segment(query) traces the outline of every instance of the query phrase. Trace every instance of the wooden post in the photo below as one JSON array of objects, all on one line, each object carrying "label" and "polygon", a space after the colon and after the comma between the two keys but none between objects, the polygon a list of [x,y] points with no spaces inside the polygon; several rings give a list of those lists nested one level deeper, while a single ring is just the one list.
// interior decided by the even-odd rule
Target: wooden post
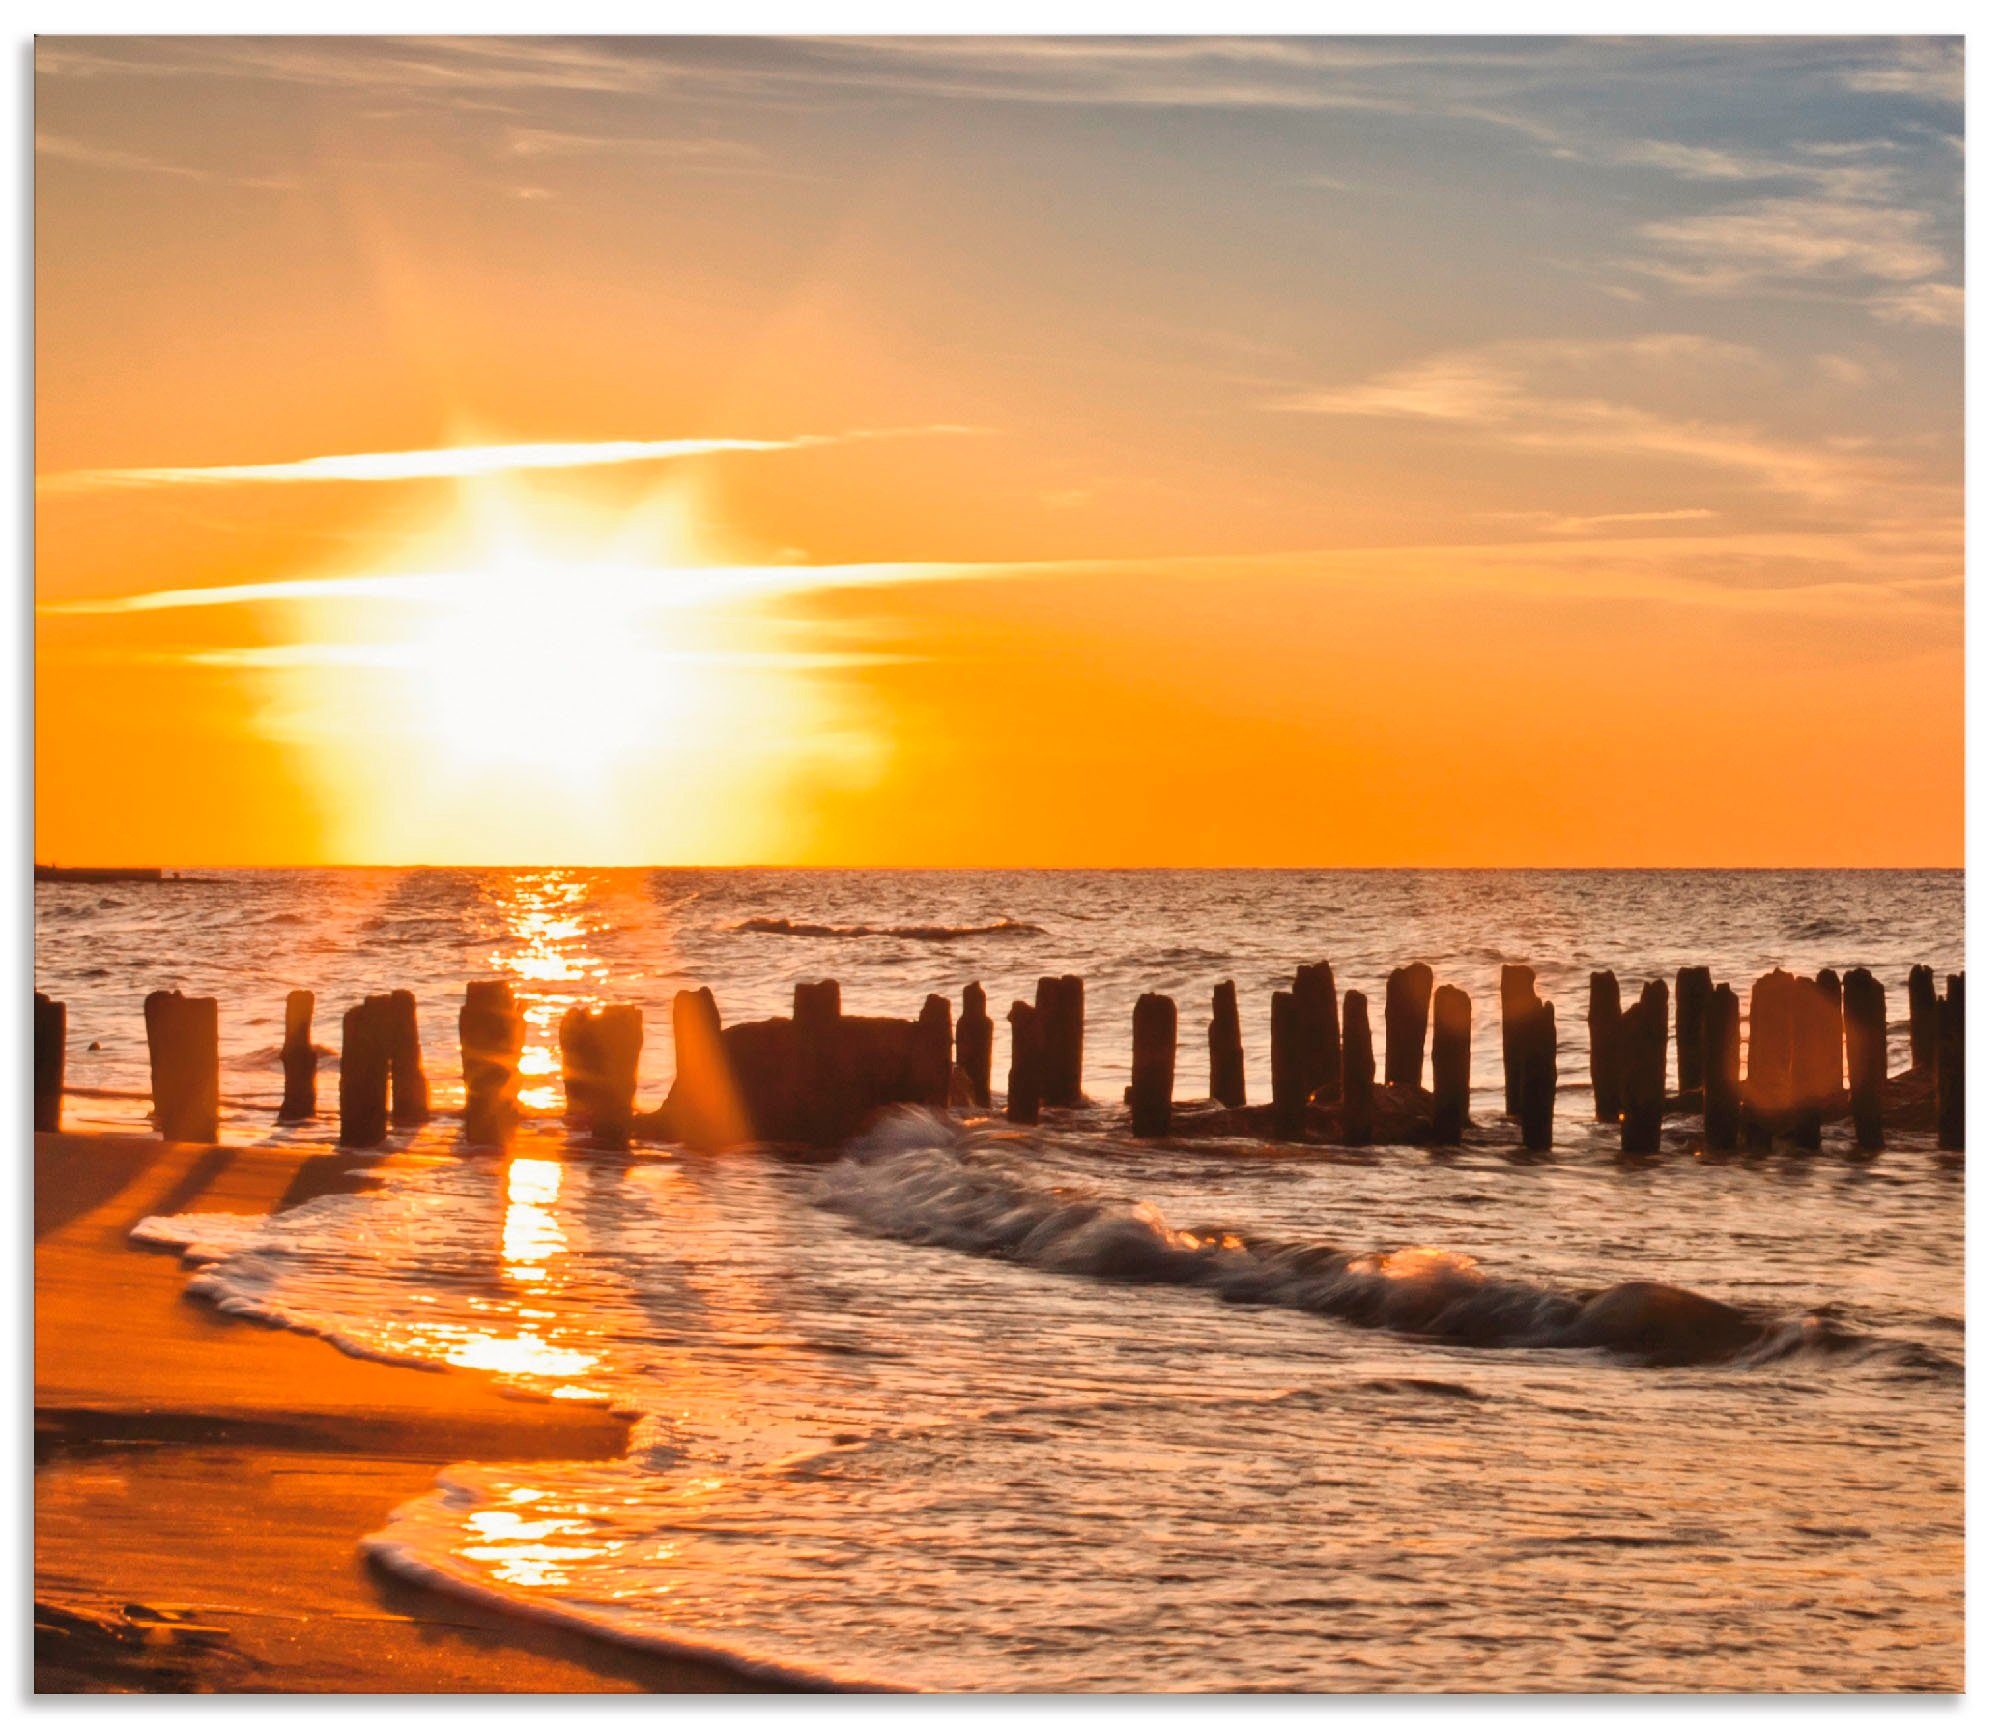
[{"label": "wooden post", "polygon": [[1340,1016],[1341,1007],[1330,962],[1303,963],[1296,970],[1292,994],[1297,1005],[1298,1045],[1305,1095],[1309,1098],[1323,1089],[1338,1086],[1342,1077]]},{"label": "wooden post", "polygon": [[407,990],[397,990],[390,993],[391,1037],[390,1068],[391,1090],[391,1122],[398,1127],[412,1127],[426,1124],[431,1118],[428,1086],[422,1063],[421,1045],[414,994]]},{"label": "wooden post", "polygon": [[1434,998],[1435,1026],[1432,1054],[1434,1106],[1434,1142],[1443,1145],[1459,1144],[1469,1117],[1471,1030],[1471,999],[1466,992],[1448,984],[1437,989]]},{"label": "wooden post", "polygon": [[991,1108],[991,1064],[994,1027],[987,1009],[986,995],[981,984],[975,981],[964,987],[956,1039],[957,1065],[965,1073],[973,1105],[982,1110]]},{"label": "wooden post", "polygon": [[1791,1109],[1793,1102],[1792,1064],[1793,1058],[1794,978],[1780,968],[1761,976],[1752,987],[1747,1077],[1745,1083],[1745,1133],[1752,1145],[1770,1145],[1774,1127]]},{"label": "wooden post", "polygon": [[1044,1054],[1039,1012],[1027,1003],[1016,1000],[1009,1012],[1011,1047],[1006,1113],[1008,1121],[1028,1125],[1038,1124],[1042,1099]]},{"label": "wooden post", "polygon": [[1700,1091],[1704,1083],[1706,1059],[1704,1016],[1713,992],[1712,974],[1707,966],[1685,966],[1677,970],[1674,988],[1674,1026],[1677,1090],[1684,1095]]},{"label": "wooden post", "polygon": [[1801,1148],[1816,1149],[1821,1145],[1823,1117],[1834,1105],[1840,1086],[1841,1016],[1839,976],[1828,969],[1814,978],[1798,977],[1794,985],[1793,1106],[1792,1138]]},{"label": "wooden post", "polygon": [[312,1027],[315,999],[311,991],[295,990],[287,993],[284,1040],[281,1051],[285,1090],[279,1114],[281,1123],[311,1120],[316,1115],[316,1083],[318,1055],[312,1041]]},{"label": "wooden post", "polygon": [[1871,1152],[1884,1146],[1883,1100],[1882,1089],[1887,1077],[1886,993],[1882,984],[1864,967],[1846,973],[1842,991],[1842,1020],[1852,1116],[1857,1147]]},{"label": "wooden post", "polygon": [[840,1050],[841,986],[835,979],[795,983],[792,1020],[795,1052],[794,1089],[800,1134],[810,1144],[825,1145],[837,1139],[850,1117]]},{"label": "wooden post", "polygon": [[917,1019],[916,1044],[914,1054],[919,1102],[933,1109],[949,1109],[953,1066],[953,1031],[949,999],[942,994],[928,994]]},{"label": "wooden post", "polygon": [[635,1004],[610,1004],[593,1010],[578,1003],[566,1010],[558,1027],[565,1092],[565,1123],[586,1129],[591,1145],[604,1149],[622,1150],[629,1146],[637,1083],[638,1064],[643,1045],[643,1010]]},{"label": "wooden post", "polygon": [[216,999],[185,997],[178,990],[148,994],[144,1004],[155,1120],[163,1140],[213,1144],[219,1130],[219,1065]]},{"label": "wooden post", "polygon": [[34,993],[33,1022],[33,1131],[39,1134],[60,1132],[66,1057],[66,1005],[38,991]]},{"label": "wooden post", "polygon": [[1523,1037],[1538,1007],[1534,988],[1535,976],[1532,966],[1504,963],[1501,970],[1501,1030],[1506,1114],[1518,1116],[1521,1109],[1523,1062]]},{"label": "wooden post", "polygon": [[1241,1108],[1247,1100],[1240,1020],[1235,986],[1232,980],[1214,985],[1212,997],[1212,1016],[1208,1032],[1210,1067],[1209,1095],[1218,1104],[1231,1108]]},{"label": "wooden post", "polygon": [[339,1144],[365,1150],[381,1145],[387,1137],[390,1069],[393,1026],[392,1006],[388,995],[371,995],[343,1013],[338,1092],[339,1106]]},{"label": "wooden post", "polygon": [[1521,1092],[1519,1116],[1523,1146],[1530,1151],[1549,1151],[1553,1142],[1553,1115],[1557,1084],[1557,1040],[1554,1005],[1533,996],[1531,988],[1518,1036]]},{"label": "wooden post", "polygon": [[1938,1034],[1937,999],[1932,968],[1926,964],[1911,967],[1908,982],[1909,1022],[1911,1049],[1911,1065],[1914,1070],[1933,1071],[1936,1063]]},{"label": "wooden post", "polygon": [[1134,1007],[1131,1082],[1131,1127],[1135,1138],[1163,1138],[1171,1132],[1172,1097],[1177,1049],[1177,1008],[1171,996],[1148,992],[1139,997]]},{"label": "wooden post", "polygon": [[1431,967],[1421,961],[1394,970],[1389,974],[1385,992],[1385,1076],[1388,1084],[1420,1086],[1434,977]]},{"label": "wooden post", "polygon": [[1703,1076],[1704,1136],[1710,1150],[1732,1150],[1736,1147],[1740,1117],[1741,1033],[1739,1001],[1730,985],[1714,985],[1703,1018],[1705,1053]]},{"label": "wooden post", "polygon": [[1936,1047],[1938,1147],[1942,1150],[1962,1153],[1965,1149],[1965,974],[1949,974],[1944,999],[1938,1004]]},{"label": "wooden post", "polygon": [[465,1140],[475,1146],[504,1146],[512,1136],[517,1116],[518,1064],[525,1037],[525,1023],[506,980],[475,980],[468,983],[459,1019],[462,1071],[466,1093]]},{"label": "wooden post", "polygon": [[1272,1087],[1273,1118],[1276,1130],[1282,1134],[1295,1134],[1303,1124],[1308,1091],[1306,1083],[1307,1068],[1297,997],[1290,991],[1273,992],[1271,1007]]},{"label": "wooden post", "polygon": [[1082,979],[1074,975],[1038,979],[1035,1007],[1041,1036],[1042,1103],[1069,1108],[1084,1102],[1081,1084],[1084,1035],[1084,988]]},{"label": "wooden post", "polygon": [[672,1096],[676,1102],[677,1130],[691,1146],[707,1149],[737,1144],[750,1137],[751,1129],[724,1046],[719,1011],[712,992],[706,987],[677,991],[673,1000],[672,1025],[675,1050],[675,1082]]},{"label": "wooden post", "polygon": [[1342,1007],[1341,1133],[1343,1145],[1362,1146],[1373,1144],[1373,1089],[1376,1070],[1366,997],[1361,991],[1347,990]]},{"label": "wooden post", "polygon": [[1659,1152],[1666,1085],[1669,1000],[1665,980],[1655,979],[1643,986],[1638,999],[1622,1016],[1620,1046],[1621,1107],[1621,1151],[1632,1154],[1649,1155]]},{"label": "wooden post", "polygon": [[1614,971],[1593,971],[1590,976],[1588,1015],[1589,1064],[1595,1120],[1600,1123],[1617,1123],[1621,1118],[1623,1086],[1620,1067],[1622,1032],[1622,1012],[1619,985]]}]

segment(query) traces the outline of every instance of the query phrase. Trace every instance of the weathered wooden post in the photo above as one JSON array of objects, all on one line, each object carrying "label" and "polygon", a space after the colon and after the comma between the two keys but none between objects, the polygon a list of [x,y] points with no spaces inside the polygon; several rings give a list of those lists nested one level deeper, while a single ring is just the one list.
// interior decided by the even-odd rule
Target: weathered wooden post
[{"label": "weathered wooden post", "polygon": [[594,1010],[578,1003],[565,1011],[558,1028],[566,1100],[565,1122],[586,1129],[592,1146],[620,1151],[629,1145],[640,1055],[643,1048],[643,1009],[633,1004],[609,1004]]},{"label": "weathered wooden post", "polygon": [[144,1002],[155,1121],[163,1140],[211,1144],[217,1139],[219,1124],[219,1064],[217,1003],[213,998],[185,997],[178,990],[149,993]]},{"label": "weathered wooden post", "polygon": [[393,1013],[389,996],[372,994],[343,1013],[338,1092],[340,1145],[365,1150],[381,1145],[387,1136]]},{"label": "weathered wooden post", "polygon": [[1134,1007],[1131,1082],[1131,1130],[1136,1138],[1160,1138],[1171,1133],[1172,1098],[1177,1048],[1177,1008],[1171,996],[1147,992],[1139,997]]},{"label": "weathered wooden post", "polygon": [[1271,1004],[1272,1096],[1274,1126],[1280,1134],[1295,1134],[1302,1127],[1309,1093],[1306,1082],[1307,1066],[1298,1002],[1294,992],[1274,991]]},{"label": "weathered wooden post", "polygon": [[1713,992],[1712,974],[1707,966],[1684,966],[1677,970],[1674,987],[1674,1029],[1677,1090],[1684,1095],[1698,1092],[1704,1084],[1706,1057],[1704,1016]]},{"label": "weathered wooden post", "polygon": [[1084,1030],[1084,985],[1076,974],[1038,979],[1035,1007],[1041,1038],[1042,1102],[1055,1106],[1069,1107],[1083,1103],[1082,1080]]},{"label": "weathered wooden post", "polygon": [[1535,975],[1532,966],[1504,963],[1501,970],[1501,1031],[1506,1114],[1518,1116],[1521,1108],[1521,1085],[1523,1069],[1523,1036],[1538,1008],[1534,987]]},{"label": "weathered wooden post", "polygon": [[391,1039],[390,1062],[391,1098],[391,1122],[398,1127],[419,1127],[431,1120],[428,1085],[423,1066],[415,997],[409,990],[397,990],[390,993]]},{"label": "weathered wooden post", "polygon": [[724,1047],[719,1011],[712,992],[705,986],[675,992],[671,1019],[675,1051],[676,1129],[690,1146],[707,1149],[741,1143],[752,1130]]},{"label": "weathered wooden post", "polygon": [[1343,997],[1341,1039],[1342,1057],[1340,1110],[1342,1143],[1353,1147],[1373,1144],[1373,1091],[1376,1069],[1366,996],[1358,990],[1348,990]]},{"label": "weathered wooden post", "polygon": [[1758,978],[1752,988],[1747,1075],[1744,1088],[1746,1136],[1752,1145],[1769,1146],[1778,1123],[1790,1112],[1793,1103],[1794,977],[1780,968]]},{"label": "weathered wooden post", "polygon": [[1909,970],[1908,991],[1911,1062],[1913,1070],[1933,1071],[1936,1063],[1938,1027],[1936,994],[1933,969],[1927,965],[1915,965]]},{"label": "weathered wooden post", "polygon": [[1210,1067],[1209,1095],[1218,1104],[1231,1108],[1241,1108],[1247,1101],[1244,1063],[1238,1003],[1234,981],[1225,981],[1214,986],[1212,998],[1212,1016],[1208,1031]]},{"label": "weathered wooden post", "polygon": [[1296,969],[1292,994],[1297,1005],[1299,1057],[1302,1063],[1306,1097],[1339,1084],[1343,1073],[1341,1054],[1340,1003],[1330,962],[1303,963]]},{"label": "weathered wooden post", "polygon": [[34,993],[33,1024],[33,1130],[37,1133],[59,1133],[66,1060],[66,1005],[38,991]]},{"label": "weathered wooden post", "polygon": [[1794,989],[1794,1040],[1792,1084],[1794,1097],[1793,1140],[1804,1149],[1816,1149],[1821,1145],[1823,1118],[1836,1103],[1841,1081],[1841,1005],[1839,977],[1829,969],[1812,978],[1798,977]]},{"label": "weathered wooden post", "polygon": [[840,1049],[841,987],[837,980],[795,983],[792,1019],[795,1057],[795,1097],[800,1135],[811,1144],[826,1144],[836,1139],[847,1117]]},{"label": "weathered wooden post", "polygon": [[1733,989],[1725,984],[1714,985],[1704,1013],[1703,1026],[1705,1053],[1703,1080],[1704,1136],[1710,1150],[1732,1150],[1736,1146],[1740,1119],[1741,1047],[1740,1005]]},{"label": "weathered wooden post", "polygon": [[1553,1145],[1553,1115],[1557,1084],[1557,1039],[1554,1006],[1534,996],[1530,985],[1529,1005],[1523,1015],[1518,1037],[1521,1099],[1518,1113],[1524,1149],[1547,1152]]},{"label": "weathered wooden post", "polygon": [[1622,1010],[1618,980],[1614,972],[1605,970],[1590,973],[1587,1020],[1590,1077],[1592,1086],[1594,1118],[1598,1123],[1617,1123],[1621,1118],[1623,1085],[1621,1075]]},{"label": "weathered wooden post", "polygon": [[1437,988],[1434,1000],[1435,1028],[1432,1050],[1434,1107],[1433,1138],[1436,1144],[1451,1145],[1461,1142],[1469,1116],[1471,1033],[1471,1001],[1467,992],[1446,984]]},{"label": "weathered wooden post", "polygon": [[991,1063],[994,1026],[987,1009],[986,995],[980,982],[965,985],[962,995],[962,1008],[957,1030],[957,1065],[965,1073],[973,1105],[980,1109],[991,1109]]},{"label": "weathered wooden post", "polygon": [[1434,975],[1428,964],[1417,962],[1391,971],[1385,988],[1385,1078],[1390,1085],[1421,1086],[1424,1047],[1430,1015]]},{"label": "weathered wooden post", "polygon": [[507,980],[475,980],[468,983],[459,1018],[462,1071],[466,1095],[465,1139],[475,1146],[503,1146],[511,1138],[517,1117],[518,1065],[525,1038],[525,1024]]},{"label": "weathered wooden post", "polygon": [[316,1115],[316,1083],[318,1055],[312,1041],[312,1027],[315,999],[311,991],[295,990],[287,993],[284,1038],[280,1058],[284,1076],[284,1093],[279,1114],[280,1122],[307,1121]]},{"label": "weathered wooden post", "polygon": [[1938,1006],[1936,1025],[1936,1049],[1938,1146],[1941,1150],[1957,1152],[1965,1151],[1965,974],[1956,972],[1948,976],[1945,994]]},{"label": "weathered wooden post", "polygon": [[942,1110],[949,1108],[953,1065],[953,1031],[949,999],[941,994],[928,994],[917,1018],[913,1058],[919,1102],[931,1108]]},{"label": "weathered wooden post", "polygon": [[1887,1077],[1886,990],[1865,967],[1848,971],[1842,983],[1842,1017],[1849,1091],[1857,1148],[1872,1151],[1884,1146],[1883,1087]]},{"label": "weathered wooden post", "polygon": [[1042,1099],[1044,1052],[1039,1012],[1023,1001],[1016,1001],[1009,1010],[1011,1045],[1006,1112],[1008,1121],[1028,1125],[1038,1124]]},{"label": "weathered wooden post", "polygon": [[1666,1086],[1669,1001],[1665,980],[1655,979],[1644,985],[1637,1000],[1622,1016],[1620,1046],[1621,1106],[1621,1151],[1645,1156],[1659,1152]]}]

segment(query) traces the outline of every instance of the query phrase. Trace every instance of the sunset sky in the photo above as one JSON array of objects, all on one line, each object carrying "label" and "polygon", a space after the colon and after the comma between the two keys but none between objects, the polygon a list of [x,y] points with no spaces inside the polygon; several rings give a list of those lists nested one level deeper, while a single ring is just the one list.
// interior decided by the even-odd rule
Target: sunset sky
[{"label": "sunset sky", "polygon": [[1963,857],[1962,59],[1956,43],[1309,39],[505,40],[63,39],[36,45],[36,857],[57,862],[192,865],[358,862],[1020,864],[1957,864]]}]

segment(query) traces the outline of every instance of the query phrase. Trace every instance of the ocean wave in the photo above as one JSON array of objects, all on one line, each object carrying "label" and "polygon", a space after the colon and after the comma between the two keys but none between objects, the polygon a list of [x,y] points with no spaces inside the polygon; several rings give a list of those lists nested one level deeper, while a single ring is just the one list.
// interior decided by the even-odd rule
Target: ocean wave
[{"label": "ocean wave", "polygon": [[834,925],[797,921],[784,917],[752,917],[730,927],[732,934],[756,934],[840,939],[878,937],[887,937],[926,941],[944,941],[987,936],[1034,936],[1047,934],[1041,926],[1007,917],[983,925]]},{"label": "ocean wave", "polygon": [[883,1238],[1000,1258],[1052,1272],[1107,1281],[1204,1287],[1223,1302],[1285,1307],[1410,1336],[1487,1348],[1598,1349],[1651,1364],[1762,1363],[1807,1352],[1849,1351],[1864,1342],[1829,1319],[1811,1314],[1771,1320],[1669,1283],[1638,1279],[1589,1293],[1489,1275],[1470,1256],[1429,1245],[1362,1252],[1217,1228],[1178,1229],[1150,1204],[1043,1186],[1018,1151],[1019,1140],[981,1130],[963,1131],[932,1113],[910,1108],[885,1119],[821,1177],[819,1203]]}]

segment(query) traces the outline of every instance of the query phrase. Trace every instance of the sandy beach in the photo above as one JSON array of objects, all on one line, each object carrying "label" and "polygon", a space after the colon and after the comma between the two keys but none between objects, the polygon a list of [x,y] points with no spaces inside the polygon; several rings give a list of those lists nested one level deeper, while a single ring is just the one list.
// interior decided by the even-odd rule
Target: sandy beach
[{"label": "sandy beach", "polygon": [[712,1665],[650,1658],[405,1585],[366,1565],[356,1545],[453,1462],[618,1456],[627,1424],[598,1408],[507,1399],[475,1373],[429,1373],[360,1361],[315,1340],[232,1320],[187,1297],[177,1257],[130,1246],[130,1228],[147,1215],[204,1210],[259,1214],[368,1181],[361,1161],[323,1152],[165,1144],[141,1137],[35,1136],[36,1691],[520,1692],[765,1690]]}]

